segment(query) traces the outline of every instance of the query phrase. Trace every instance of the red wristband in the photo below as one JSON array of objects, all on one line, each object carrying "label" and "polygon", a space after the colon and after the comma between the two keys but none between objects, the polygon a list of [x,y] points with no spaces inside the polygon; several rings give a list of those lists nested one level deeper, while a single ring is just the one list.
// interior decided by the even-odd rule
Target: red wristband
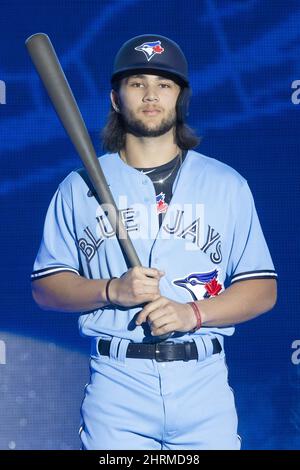
[{"label": "red wristband", "polygon": [[109,304],[113,304],[112,303],[109,296],[109,286],[112,280],[116,279],[118,277],[111,277],[113,278],[109,279],[107,283],[105,288],[106,298],[107,302],[109,302]]},{"label": "red wristband", "polygon": [[202,323],[201,314],[200,310],[196,302],[188,302],[188,304],[192,307],[197,320],[197,323],[194,329],[191,330],[191,332],[194,332],[201,328]]}]

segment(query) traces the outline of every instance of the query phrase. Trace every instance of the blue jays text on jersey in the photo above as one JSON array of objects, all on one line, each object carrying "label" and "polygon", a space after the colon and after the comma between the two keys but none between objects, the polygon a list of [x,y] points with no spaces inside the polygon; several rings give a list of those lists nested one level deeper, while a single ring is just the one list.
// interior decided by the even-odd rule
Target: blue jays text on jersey
[{"label": "blue jays text on jersey", "polygon": [[[126,164],[117,153],[103,155],[99,160],[118,207],[122,214],[123,221],[143,266],[159,268],[167,273],[160,280],[161,295],[182,303],[217,295],[232,283],[255,278],[277,278],[256,211],[251,192],[245,179],[229,166],[194,151],[189,151],[173,183],[173,194],[162,225],[158,226],[157,202],[153,183],[147,175]],[[49,206],[45,222],[43,237],[32,274],[32,280],[64,271],[70,271],[91,279],[107,279],[113,276],[119,277],[128,269],[115,235],[105,215],[105,207],[101,207],[79,172],[74,171],[61,183]],[[142,307],[129,308],[113,306],[107,306],[81,315],[79,321],[80,330],[83,335],[107,338],[115,336],[142,343],[146,334],[142,325],[137,327],[133,320]],[[204,327],[194,333],[176,333],[175,340],[186,341],[194,335],[231,335],[234,330],[233,326],[220,328],[214,327]]]}]

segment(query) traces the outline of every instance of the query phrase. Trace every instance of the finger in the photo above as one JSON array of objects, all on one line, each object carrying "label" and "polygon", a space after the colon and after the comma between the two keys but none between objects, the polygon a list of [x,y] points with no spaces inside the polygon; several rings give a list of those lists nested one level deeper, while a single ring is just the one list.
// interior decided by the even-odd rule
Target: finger
[{"label": "finger", "polygon": [[164,271],[154,268],[149,268],[141,267],[141,273],[149,277],[159,278],[161,277],[165,274]]},{"label": "finger", "polygon": [[147,293],[143,292],[142,294],[135,295],[134,300],[135,298],[136,304],[136,305],[140,305],[145,304],[147,305],[157,300],[160,296],[160,294],[155,292]]},{"label": "finger", "polygon": [[177,327],[175,322],[170,322],[166,324],[159,328],[151,330],[151,335],[155,336],[159,336],[163,334],[170,333],[176,331],[176,327]]},{"label": "finger", "polygon": [[138,315],[136,320],[136,324],[138,325],[146,321],[149,314],[157,309],[158,309],[162,308],[165,303],[165,298],[164,298],[160,296],[159,298],[153,301],[148,303]]},{"label": "finger", "polygon": [[134,291],[136,295],[142,295],[145,293],[155,292],[159,293],[159,287],[157,281],[153,281],[155,282],[145,283],[137,283],[134,287]]},{"label": "finger", "polygon": [[147,320],[151,328],[152,329],[156,329],[160,328],[174,320],[173,316],[171,317],[170,318],[170,314],[165,313],[163,309],[160,309],[153,312],[149,315],[148,314]]},{"label": "finger", "polygon": [[158,287],[159,284],[157,279],[153,279],[153,278],[146,277],[146,279],[145,277],[142,283],[143,286],[149,286]]},{"label": "finger", "polygon": [[[136,319],[136,325],[140,325],[145,322],[146,322],[148,314],[148,312],[147,314],[144,310],[144,308],[138,315]],[[152,303],[151,301],[148,305],[151,303]]]}]

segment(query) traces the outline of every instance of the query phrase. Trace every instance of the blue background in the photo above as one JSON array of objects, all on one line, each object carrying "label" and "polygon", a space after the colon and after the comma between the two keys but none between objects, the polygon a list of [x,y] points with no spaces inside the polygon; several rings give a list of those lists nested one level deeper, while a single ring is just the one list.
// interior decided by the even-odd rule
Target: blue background
[{"label": "blue background", "polygon": [[45,212],[58,183],[74,168],[82,165],[64,132],[34,69],[24,45],[25,38],[34,33],[45,32],[50,36],[80,107],[98,154],[102,153],[99,135],[109,109],[109,80],[114,55],[123,42],[133,36],[150,32],[169,36],[181,45],[188,59],[193,92],[189,123],[204,137],[197,150],[232,166],[247,178],[254,195],[257,209],[279,278],[279,296],[277,305],[273,311],[238,327],[235,335],[227,340],[227,358],[240,421],[239,429],[245,449],[300,449],[300,366],[292,363],[292,342],[300,338],[298,270],[299,266],[299,120],[300,106],[292,102],[292,82],[300,78],[300,2],[291,0],[187,0],[183,2],[174,0],[75,0],[31,1],[2,0],[0,6],[0,79],[6,82],[6,104],[0,104],[1,221],[0,238],[2,265],[0,343],[0,449],[76,449],[80,447],[77,433],[83,388],[88,378],[88,342],[77,333],[77,315],[42,311],[32,302],[29,277],[41,237]]}]

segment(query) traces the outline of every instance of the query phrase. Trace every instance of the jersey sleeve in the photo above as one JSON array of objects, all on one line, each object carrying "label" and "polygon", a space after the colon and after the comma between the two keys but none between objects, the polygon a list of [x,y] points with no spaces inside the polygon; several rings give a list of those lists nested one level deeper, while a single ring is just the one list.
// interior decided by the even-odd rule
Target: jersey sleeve
[{"label": "jersey sleeve", "polygon": [[80,274],[80,261],[74,228],[72,211],[62,194],[60,188],[58,188],[52,199],[46,214],[42,239],[36,259],[34,263],[33,271],[31,275],[31,280],[34,280],[61,272],[68,271]]},{"label": "jersey sleeve", "polygon": [[277,278],[277,277],[267,244],[264,236],[262,230],[256,210],[252,194],[246,180],[243,184],[235,202],[236,211],[235,212],[235,222],[232,246],[228,266],[228,275],[232,284],[239,281],[251,279]]}]

